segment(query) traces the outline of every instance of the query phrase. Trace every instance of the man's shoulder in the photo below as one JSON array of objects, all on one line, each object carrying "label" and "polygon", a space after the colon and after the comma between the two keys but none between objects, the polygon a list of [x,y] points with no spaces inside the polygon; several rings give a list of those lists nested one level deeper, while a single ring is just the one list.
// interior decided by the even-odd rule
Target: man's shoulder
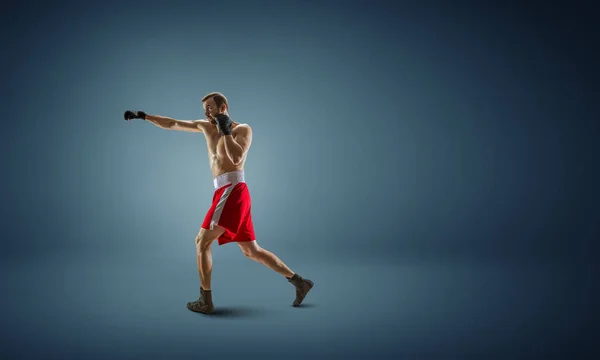
[{"label": "man's shoulder", "polygon": [[234,130],[236,130],[239,132],[251,132],[252,130],[249,124],[243,123],[238,123]]},{"label": "man's shoulder", "polygon": [[238,125],[235,127],[241,127],[250,128],[250,125],[246,123],[237,123],[236,121],[236,125]]}]

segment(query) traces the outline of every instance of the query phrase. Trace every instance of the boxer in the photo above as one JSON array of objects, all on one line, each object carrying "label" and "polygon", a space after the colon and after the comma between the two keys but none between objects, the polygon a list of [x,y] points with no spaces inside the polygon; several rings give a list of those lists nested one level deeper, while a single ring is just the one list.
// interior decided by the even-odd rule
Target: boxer
[{"label": "boxer", "polygon": [[169,117],[147,114],[142,111],[127,110],[124,115],[125,120],[130,121],[136,119],[147,121],[163,129],[200,133],[204,134],[207,144],[210,168],[212,173],[214,190],[212,203],[207,212],[195,240],[197,263],[200,281],[200,295],[198,299],[187,303],[187,308],[192,311],[205,314],[213,314],[215,307],[212,300],[211,283],[212,259],[211,246],[216,240],[219,245],[235,243],[239,246],[245,256],[262,264],[282,275],[295,287],[296,295],[292,305],[298,307],[314,285],[313,281],[305,279],[293,271],[274,254],[258,245],[254,231],[251,213],[251,196],[245,180],[244,166],[252,141],[252,129],[248,124],[235,122],[230,118],[228,100],[222,93],[212,92],[203,97],[202,102],[206,119],[191,121],[177,120]]}]

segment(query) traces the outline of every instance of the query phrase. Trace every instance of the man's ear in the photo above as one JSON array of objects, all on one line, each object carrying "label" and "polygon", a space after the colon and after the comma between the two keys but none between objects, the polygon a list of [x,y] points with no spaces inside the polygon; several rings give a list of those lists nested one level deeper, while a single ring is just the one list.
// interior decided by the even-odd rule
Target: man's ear
[{"label": "man's ear", "polygon": [[228,109],[226,104],[222,104],[220,108],[220,113],[223,113],[228,110]]}]

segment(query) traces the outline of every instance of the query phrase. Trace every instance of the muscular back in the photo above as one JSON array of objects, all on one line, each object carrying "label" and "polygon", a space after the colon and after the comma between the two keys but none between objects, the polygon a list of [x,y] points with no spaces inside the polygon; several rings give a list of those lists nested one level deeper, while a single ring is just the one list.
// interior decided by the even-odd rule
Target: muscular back
[{"label": "muscular back", "polygon": [[[201,127],[206,139],[210,167],[214,177],[227,172],[238,170],[243,170],[246,159],[246,155],[243,156],[242,161],[236,165],[229,158],[225,146],[224,140],[220,134],[216,125],[208,122],[203,123]],[[239,128],[247,125],[238,124],[234,122],[232,126],[232,135],[235,140],[239,132]]]}]

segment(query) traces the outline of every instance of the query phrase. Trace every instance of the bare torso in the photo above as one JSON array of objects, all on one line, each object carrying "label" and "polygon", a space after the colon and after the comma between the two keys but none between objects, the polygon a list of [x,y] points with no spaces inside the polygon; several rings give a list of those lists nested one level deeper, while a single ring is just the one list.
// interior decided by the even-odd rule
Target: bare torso
[{"label": "bare torso", "polygon": [[[246,156],[243,157],[241,162],[236,165],[231,161],[226,152],[224,140],[215,124],[208,124],[203,129],[207,144],[208,151],[209,163],[213,177],[216,177],[224,173],[239,170],[243,170],[246,159]],[[235,139],[238,133],[238,128],[245,125],[242,125],[233,121],[232,130],[232,135]]]}]

